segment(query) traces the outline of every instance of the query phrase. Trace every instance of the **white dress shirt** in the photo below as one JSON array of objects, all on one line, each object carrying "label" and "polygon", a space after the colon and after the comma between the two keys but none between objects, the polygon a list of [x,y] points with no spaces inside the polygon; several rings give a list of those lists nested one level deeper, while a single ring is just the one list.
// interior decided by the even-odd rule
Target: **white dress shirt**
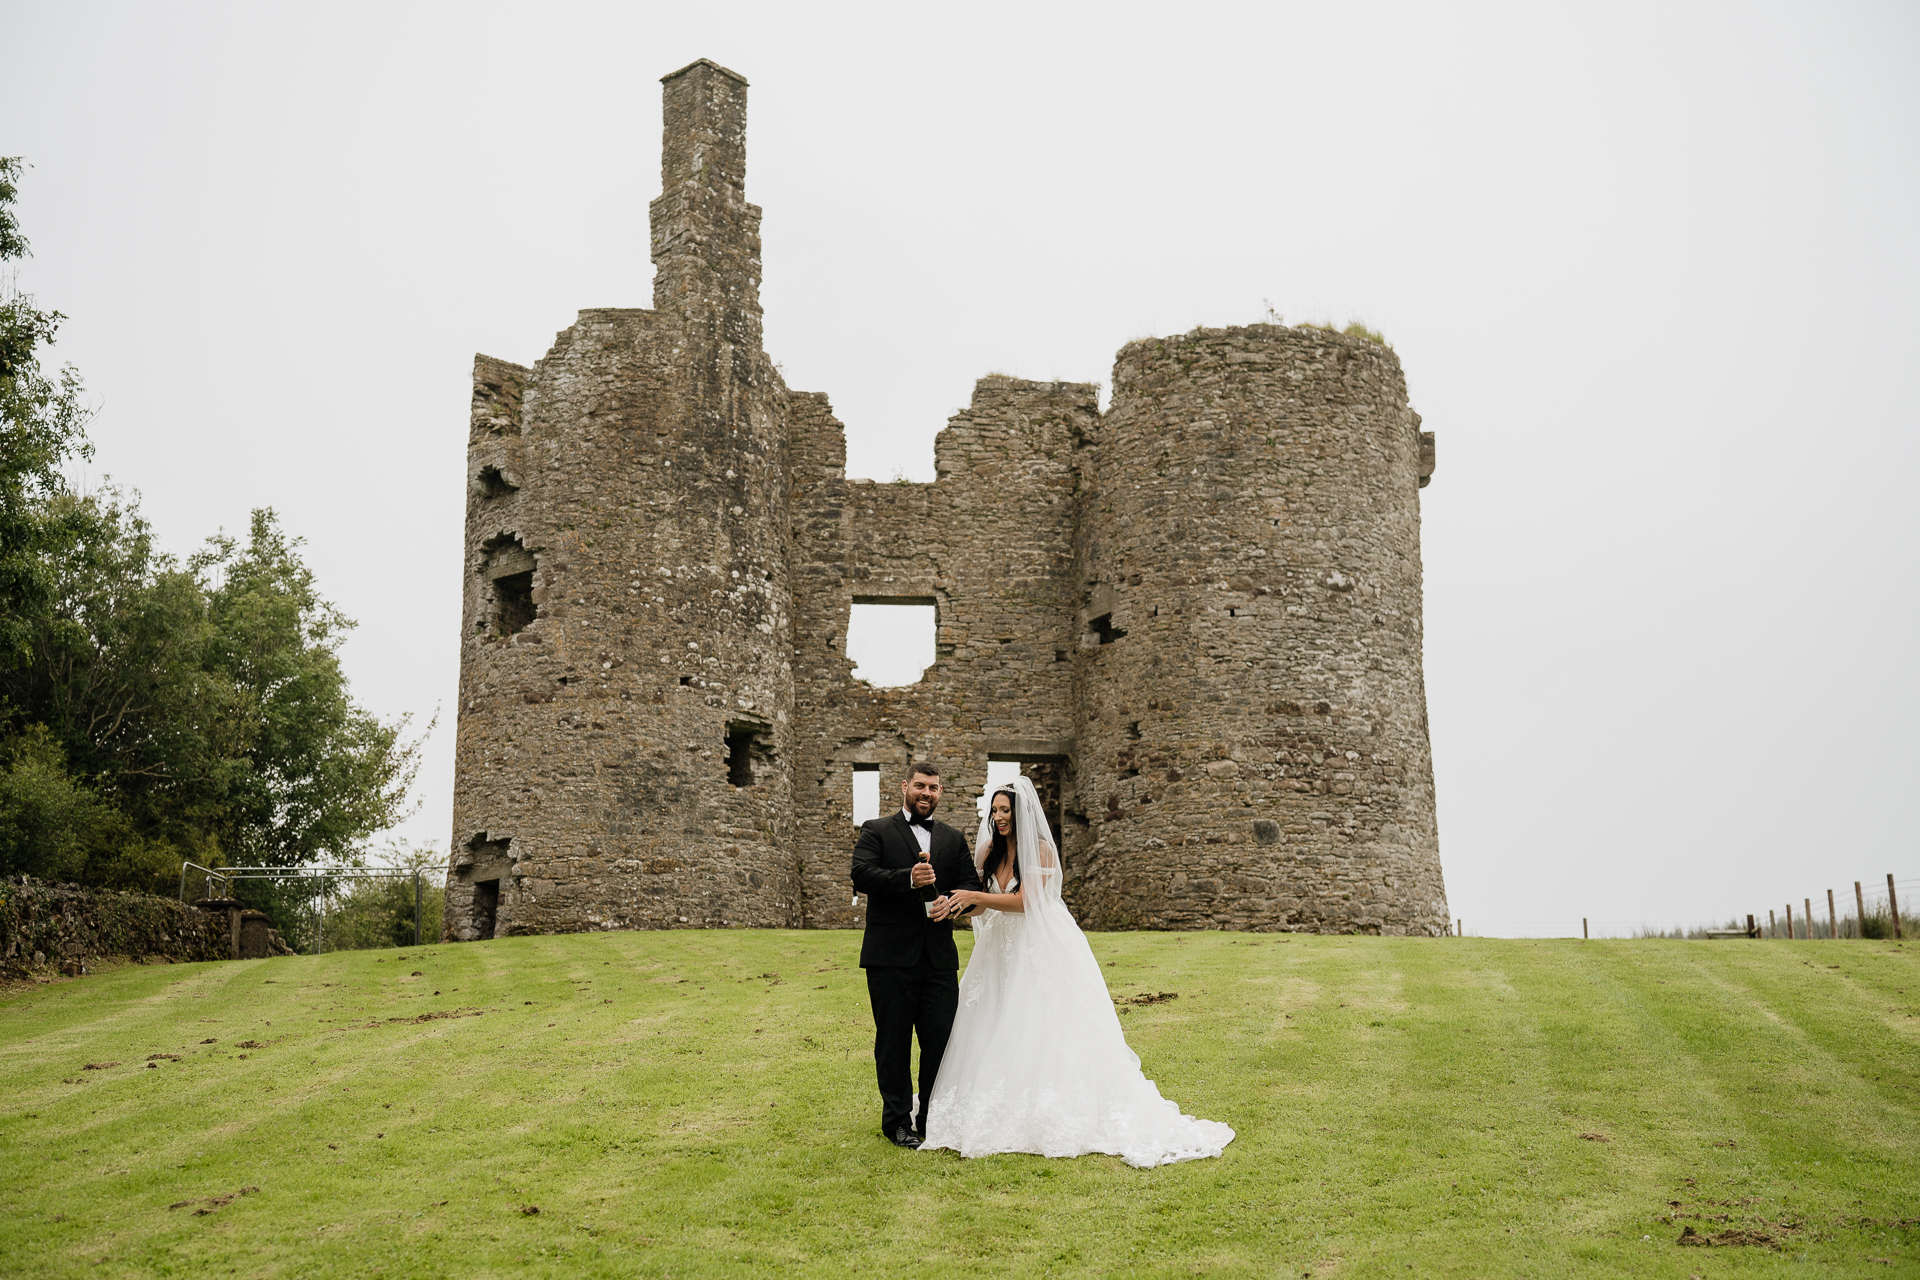
[{"label": "white dress shirt", "polygon": [[902,816],[908,820],[910,828],[919,845],[921,851],[930,854],[931,838],[930,826],[917,825],[912,822],[913,814],[904,804],[901,811]]}]

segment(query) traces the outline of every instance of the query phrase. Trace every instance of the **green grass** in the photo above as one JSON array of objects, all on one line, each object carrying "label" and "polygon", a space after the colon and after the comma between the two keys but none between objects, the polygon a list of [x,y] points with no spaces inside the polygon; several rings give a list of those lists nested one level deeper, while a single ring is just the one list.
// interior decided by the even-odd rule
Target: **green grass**
[{"label": "green grass", "polygon": [[[1130,1009],[1123,1020],[1150,1076],[1188,1112],[1230,1122],[1240,1134],[1223,1158],[1142,1172],[1110,1159],[903,1153],[881,1139],[855,933],[678,932],[586,935],[222,964],[132,967],[0,997],[0,1255],[9,1274],[43,1276],[899,1275],[904,1274],[1734,1276],[1811,1263],[1827,1274],[1920,1275],[1920,958],[1892,942],[1519,941],[1138,933],[1094,937],[1116,996],[1173,990],[1179,999]],[[1687,1227],[1762,1231],[1784,1246],[1680,1248]]]}]

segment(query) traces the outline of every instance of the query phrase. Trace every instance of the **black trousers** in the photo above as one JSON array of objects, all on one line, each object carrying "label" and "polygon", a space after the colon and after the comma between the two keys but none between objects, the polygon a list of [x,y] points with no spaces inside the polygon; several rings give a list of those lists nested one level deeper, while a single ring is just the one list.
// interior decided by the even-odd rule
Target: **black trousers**
[{"label": "black trousers", "polygon": [[[882,1103],[882,1131],[890,1136],[904,1126],[924,1135],[932,1090],[957,1012],[958,982],[955,970],[937,968],[925,954],[914,967],[871,967],[866,970],[871,1008],[876,1029],[874,1051],[877,1081]],[[919,1082],[920,1111],[916,1121],[912,1116],[911,1047],[917,1032],[921,1051]]]}]

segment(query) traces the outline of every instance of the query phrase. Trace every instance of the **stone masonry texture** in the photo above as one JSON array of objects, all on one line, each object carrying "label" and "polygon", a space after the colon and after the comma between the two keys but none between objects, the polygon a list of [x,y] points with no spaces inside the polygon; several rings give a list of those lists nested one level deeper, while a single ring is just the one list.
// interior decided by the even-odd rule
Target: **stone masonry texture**
[{"label": "stone masonry texture", "polygon": [[[761,344],[759,216],[744,197],[746,81],[705,59],[666,77],[661,197],[652,203],[653,308],[585,310],[532,368],[476,356],[470,432],[453,843],[444,932],[450,941],[592,928],[857,927],[862,913],[848,882],[853,771],[877,766],[887,804],[911,759],[938,761],[948,782],[947,815],[968,834],[989,759],[1023,761],[1061,828],[1068,902],[1087,926],[1438,934],[1446,928],[1422,667],[1420,496],[1435,462],[1391,349],[1324,329],[1257,325],[1132,342],[1118,353],[1106,412],[1093,385],[985,377],[936,440],[933,484],[848,480],[844,433],[824,395],[788,390]],[[914,686],[876,689],[855,678],[845,648],[854,603],[932,605],[936,660]]]},{"label": "stone masonry texture", "polygon": [[[125,957],[137,963],[210,961],[234,958],[234,934],[228,913],[210,912],[168,898],[10,877],[0,883],[0,976],[11,978],[41,977],[56,972],[79,976],[107,957]],[[289,953],[283,942],[262,923],[250,957]]]}]

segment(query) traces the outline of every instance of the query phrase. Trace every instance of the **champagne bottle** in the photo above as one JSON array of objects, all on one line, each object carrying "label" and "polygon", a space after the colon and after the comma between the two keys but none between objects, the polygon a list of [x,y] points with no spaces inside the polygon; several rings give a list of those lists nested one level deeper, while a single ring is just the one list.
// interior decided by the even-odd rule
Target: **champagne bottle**
[{"label": "champagne bottle", "polygon": [[[929,883],[918,888],[917,892],[923,904],[923,910],[930,917],[932,912],[932,905],[938,894],[937,884]],[[930,852],[923,849],[919,854],[920,863],[930,866]]]}]

